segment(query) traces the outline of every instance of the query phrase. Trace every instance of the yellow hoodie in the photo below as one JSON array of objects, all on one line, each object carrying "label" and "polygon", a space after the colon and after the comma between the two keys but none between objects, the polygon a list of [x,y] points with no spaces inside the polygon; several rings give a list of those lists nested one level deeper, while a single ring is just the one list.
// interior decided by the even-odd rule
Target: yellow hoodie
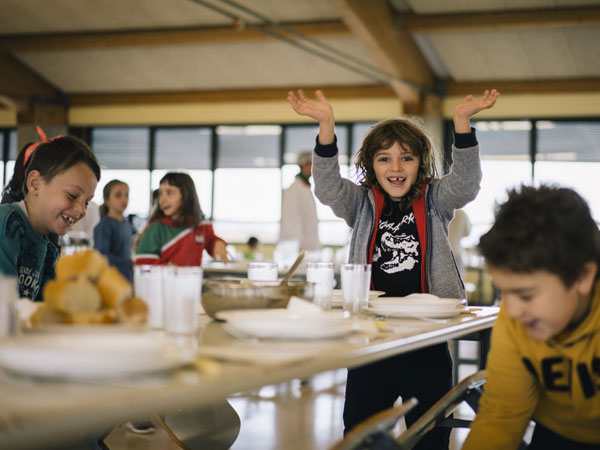
[{"label": "yellow hoodie", "polygon": [[510,318],[502,307],[494,327],[487,365],[488,377],[477,415],[462,450],[477,449],[517,449],[531,418],[554,432],[570,440],[589,443],[600,443],[600,282],[596,282],[589,313],[576,329],[558,339],[542,342],[532,339],[521,324]]}]

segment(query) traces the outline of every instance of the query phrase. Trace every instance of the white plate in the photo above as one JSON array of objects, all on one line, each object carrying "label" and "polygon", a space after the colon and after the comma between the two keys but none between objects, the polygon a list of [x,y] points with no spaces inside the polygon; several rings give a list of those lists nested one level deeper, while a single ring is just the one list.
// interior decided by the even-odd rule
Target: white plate
[{"label": "white plate", "polygon": [[376,307],[390,307],[413,308],[430,308],[439,309],[452,308],[462,306],[466,306],[466,300],[460,299],[441,298],[433,296],[426,298],[419,298],[412,296],[408,296],[406,297],[381,297],[369,300],[369,306]]},{"label": "white plate", "polygon": [[218,319],[225,320],[230,328],[245,334],[261,338],[319,339],[342,336],[353,331],[355,325],[347,313],[336,311],[320,311],[292,312],[286,309],[281,308],[275,309],[230,310],[216,313]]},{"label": "white plate", "polygon": [[116,324],[55,324],[33,325],[22,327],[22,331],[28,334],[33,333],[71,334],[93,334],[116,333],[136,333],[144,331],[147,327],[144,325],[139,325],[118,323]]},{"label": "white plate", "polygon": [[404,318],[416,317],[431,318],[451,318],[468,311],[467,307],[463,305],[447,308],[440,308],[424,307],[420,309],[414,308],[390,307],[375,307],[371,306],[365,309],[368,311],[376,315],[389,317]]},{"label": "white plate", "polygon": [[71,334],[29,334],[5,340],[0,348],[0,366],[11,371],[46,378],[91,379],[118,378],[161,372],[173,369],[187,362],[180,350],[170,345],[166,337],[146,333],[82,334],[75,337]]},{"label": "white plate", "polygon": [[[334,289],[332,295],[332,307],[343,307],[343,295],[341,289]],[[381,291],[370,290],[369,293],[369,301],[377,298],[380,296],[385,294],[385,292]]]}]

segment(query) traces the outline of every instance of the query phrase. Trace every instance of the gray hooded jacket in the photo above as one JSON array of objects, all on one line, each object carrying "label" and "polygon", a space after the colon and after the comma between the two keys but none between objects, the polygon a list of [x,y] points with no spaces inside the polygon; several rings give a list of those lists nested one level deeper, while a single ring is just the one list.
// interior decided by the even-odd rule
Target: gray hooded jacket
[{"label": "gray hooded jacket", "polygon": [[[482,174],[479,153],[479,145],[459,149],[453,144],[453,163],[448,174],[439,179],[434,179],[427,185],[426,192],[427,241],[425,261],[426,267],[426,280],[429,292],[442,298],[467,298],[448,239],[448,225],[454,215],[455,211],[474,199],[479,191]],[[315,185],[315,194],[322,203],[331,207],[336,216],[343,218],[352,229],[349,263],[368,263],[368,246],[372,235],[375,231],[375,200],[371,187],[361,186],[341,177],[337,154],[338,153],[336,142],[323,146],[317,143],[313,157],[312,173]],[[477,143],[473,135],[472,141]]]}]

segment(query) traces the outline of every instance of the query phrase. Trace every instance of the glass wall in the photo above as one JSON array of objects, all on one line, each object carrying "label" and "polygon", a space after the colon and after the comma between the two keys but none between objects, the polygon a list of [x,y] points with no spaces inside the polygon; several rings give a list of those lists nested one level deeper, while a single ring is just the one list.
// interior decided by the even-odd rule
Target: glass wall
[{"label": "glass wall", "polygon": [[93,201],[100,205],[103,201],[102,189],[112,179],[118,179],[128,184],[129,188],[129,202],[126,213],[143,217],[147,217],[150,205],[150,189],[149,154],[150,132],[149,127],[129,128],[93,128],[91,136],[91,144],[102,168],[101,176]]},{"label": "glass wall", "polygon": [[534,176],[534,184],[558,184],[575,189],[589,204],[596,221],[600,221],[600,200],[598,184],[598,178],[600,174],[600,122],[570,122],[536,121],[537,135],[537,149]]},{"label": "glass wall", "polygon": [[508,190],[524,183],[531,184],[532,168],[530,157],[530,139],[531,123],[527,121],[479,121],[474,123],[480,147],[481,164],[483,173],[480,191],[475,199],[463,208],[469,218],[472,228],[470,236],[463,240],[463,245],[469,247],[473,246],[478,242],[479,238],[490,226],[493,221],[495,205],[504,201]]},{"label": "glass wall", "polygon": [[[230,242],[245,242],[252,234],[265,243],[275,243],[278,239],[282,191],[290,185],[298,172],[297,157],[300,152],[313,149],[319,126],[307,125],[279,125],[120,127],[75,128],[70,131],[89,140],[103,168],[102,175],[94,200],[102,204],[102,188],[110,179],[119,178],[130,185],[129,214],[134,214],[145,220],[150,213],[152,191],[156,189],[162,176],[169,171],[186,171],[194,180],[203,212],[214,222],[216,231]],[[475,121],[481,152],[483,176],[480,192],[476,199],[464,207],[473,225],[471,235],[463,243],[472,247],[492,223],[495,205],[505,199],[507,190],[522,184],[555,183],[575,188],[588,202],[596,219],[600,223],[600,197],[596,195],[596,178],[600,170],[600,120],[496,120]],[[336,125],[341,175],[358,182],[352,159],[373,123],[342,123]],[[323,244],[344,245],[348,243],[350,231],[347,225],[333,214],[330,208],[317,201],[320,238]],[[4,186],[12,174],[17,151],[16,129],[0,129],[0,146],[3,156],[0,166],[0,179]]]}]

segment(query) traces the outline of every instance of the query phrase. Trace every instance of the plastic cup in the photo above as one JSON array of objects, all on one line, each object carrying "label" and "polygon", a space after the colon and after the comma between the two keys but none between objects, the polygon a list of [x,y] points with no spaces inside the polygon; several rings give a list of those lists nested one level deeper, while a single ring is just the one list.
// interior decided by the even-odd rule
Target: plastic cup
[{"label": "plastic cup", "polygon": [[201,307],[201,293],[203,276],[203,272],[201,268],[196,266],[188,267],[164,266],[162,272],[162,284],[164,315],[164,328],[168,333],[175,334],[193,334],[197,333],[198,327],[198,316],[202,310]]},{"label": "plastic cup", "polygon": [[364,308],[368,306],[368,301],[371,278],[371,264],[346,264],[341,266],[340,272],[341,278],[343,301],[343,307],[344,311],[348,311],[353,314],[358,313],[360,309]]},{"label": "plastic cup", "polygon": [[306,268],[306,279],[308,282],[315,283],[314,292],[314,297],[313,302],[325,309],[330,309],[333,291],[334,275],[334,263],[312,262],[308,262]]},{"label": "plastic cup", "polygon": [[277,280],[278,276],[278,265],[274,262],[249,262],[247,269],[247,276],[249,280],[256,281],[273,281]]},{"label": "plastic cup", "polygon": [[17,302],[18,296],[17,279],[14,277],[0,275],[0,338],[13,336],[18,333],[18,317]]},{"label": "plastic cup", "polygon": [[146,302],[149,310],[147,324],[148,328],[161,329],[164,327],[164,312],[162,282],[162,271],[165,266],[153,265],[136,265],[134,268],[134,289],[135,295]]}]

